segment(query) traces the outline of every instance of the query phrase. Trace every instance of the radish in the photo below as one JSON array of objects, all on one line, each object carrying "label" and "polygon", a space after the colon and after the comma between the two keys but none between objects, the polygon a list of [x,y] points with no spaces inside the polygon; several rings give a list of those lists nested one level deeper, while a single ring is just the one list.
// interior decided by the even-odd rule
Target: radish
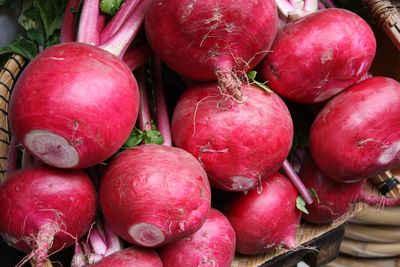
[{"label": "radish", "polygon": [[88,231],[94,220],[96,209],[96,195],[95,190],[88,176],[83,171],[71,171],[56,169],[48,167],[34,167],[14,171],[0,187],[0,234],[10,245],[29,254],[25,261],[32,260],[38,266],[43,266],[47,259],[48,254],[61,250],[71,245]]},{"label": "radish", "polygon": [[303,213],[302,216],[307,222],[318,224],[324,224],[333,222],[347,213],[356,202],[362,202],[374,206],[392,206],[400,204],[400,199],[386,198],[386,197],[374,195],[365,191],[366,180],[353,183],[338,183],[328,177],[321,172],[315,164],[309,154],[303,160],[299,175],[307,187],[314,189],[318,199],[306,207],[309,213]]},{"label": "radish", "polygon": [[262,179],[276,172],[281,166],[288,154],[292,143],[293,135],[293,127],[290,114],[284,102],[274,93],[268,93],[253,85],[243,85],[242,89],[243,95],[243,101],[239,102],[223,95],[216,83],[199,84],[187,89],[180,98],[175,108],[172,119],[172,137],[175,145],[188,151],[196,157],[204,167],[213,185],[219,188],[230,191],[245,191],[258,185]]},{"label": "radish", "polygon": [[151,5],[146,15],[145,22],[146,35],[150,45],[165,63],[180,74],[194,80],[205,81],[211,81],[218,80],[222,90],[240,100],[241,96],[240,88],[241,86],[240,77],[259,63],[268,51],[277,32],[278,19],[276,6],[273,0],[249,1],[216,0],[199,1],[179,0],[171,1],[155,0]]},{"label": "radish", "polygon": [[[102,177],[99,194],[101,210],[112,231],[125,240],[136,245],[147,247],[156,247],[179,240],[196,232],[203,225],[211,206],[211,191],[206,173],[197,160],[189,153],[184,150],[170,146],[169,134],[164,134],[164,145],[143,144],[126,150],[113,159]],[[141,130],[147,130],[151,123],[150,112],[148,106],[144,75],[140,75],[140,83],[141,104],[139,121]],[[159,128],[170,132],[168,125],[168,116],[163,98],[158,97],[156,102],[158,110],[163,112],[157,119]],[[154,80],[156,96],[163,90],[162,86]],[[159,78],[161,73],[156,74]]]},{"label": "radish", "polygon": [[116,267],[114,266],[123,267],[162,267],[163,265],[158,254],[154,250],[137,247],[128,247],[130,248],[123,249],[116,252],[89,266],[98,267]]},{"label": "radish", "polygon": [[217,210],[213,209],[212,208],[204,224],[197,232],[190,236],[179,241],[167,245],[161,248],[160,255],[164,267],[198,266],[230,267],[234,258],[235,252],[235,244],[236,240],[234,230],[225,216]]},{"label": "radish", "polygon": [[333,8],[328,8],[308,15],[296,21],[287,24],[278,34],[271,48],[272,52],[268,54],[258,68],[263,80],[267,81],[270,88],[283,97],[292,101],[304,103],[312,103],[324,101],[343,90],[357,81],[367,72],[371,65],[376,52],[376,40],[370,27],[362,18],[348,10]]},{"label": "radish", "polygon": [[[45,50],[33,59],[18,79],[11,97],[10,108],[10,122],[13,133],[32,154],[47,164],[61,168],[83,168],[95,165],[107,159],[121,147],[128,137],[136,121],[139,103],[139,98],[136,80],[127,66],[120,59],[137,33],[144,18],[144,14],[150,1],[146,0],[141,1],[131,15],[114,35],[111,39],[97,47],[89,44],[98,44],[100,38],[99,25],[101,21],[99,14],[99,0],[84,0],[77,36],[77,43],[65,43],[53,46]],[[65,40],[70,40],[74,34],[74,24],[73,19],[70,14],[63,31]],[[75,0],[70,0],[70,4],[77,4]]]},{"label": "radish", "polygon": [[296,201],[298,194],[295,188],[287,178],[280,173],[276,173],[262,181],[262,191],[258,190],[251,190],[246,194],[240,196],[233,201],[226,214],[236,233],[236,251],[243,254],[261,254],[280,246],[291,249],[295,247],[295,234],[300,222],[301,215],[300,211],[296,207]]},{"label": "radish", "polygon": [[324,174],[338,182],[352,182],[372,177],[377,175],[400,164],[400,117],[400,83],[392,79],[383,77],[373,77],[360,82],[334,98],[322,109],[313,123],[310,132],[310,148],[313,159]]},{"label": "radish", "polygon": [[115,233],[128,242],[145,247],[155,247],[178,240],[196,232],[204,222],[210,208],[210,190],[206,174],[195,158],[184,150],[172,147],[148,144],[129,149],[125,151],[112,161],[102,179],[99,194],[101,208],[107,222]]}]

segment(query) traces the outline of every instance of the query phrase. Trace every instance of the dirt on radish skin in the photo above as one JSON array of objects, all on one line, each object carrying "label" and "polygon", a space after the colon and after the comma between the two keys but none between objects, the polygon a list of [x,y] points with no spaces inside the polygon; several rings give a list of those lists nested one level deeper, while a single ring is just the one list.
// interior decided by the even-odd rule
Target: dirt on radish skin
[{"label": "dirt on radish skin", "polygon": [[191,154],[179,148],[157,145],[142,145],[125,151],[112,161],[102,178],[99,195],[101,209],[107,222],[112,230],[122,238],[131,243],[146,247],[156,247],[179,240],[192,234],[198,230],[204,222],[210,209],[211,197],[210,186],[205,171]]},{"label": "dirt on radish skin", "polygon": [[10,121],[13,133],[31,153],[44,162],[55,167],[66,168],[81,168],[94,165],[106,159],[116,152],[127,139],[135,123],[138,114],[139,98],[136,80],[127,66],[114,55],[95,47],[80,43],[66,43],[48,48],[31,61],[18,80],[12,93],[10,105]]},{"label": "dirt on radish skin", "polygon": [[297,190],[287,178],[279,173],[275,174],[262,181],[262,190],[250,190],[247,194],[239,196],[231,205],[228,209],[226,215],[234,229],[236,234],[236,251],[243,254],[261,254],[280,246],[291,248],[295,247],[295,234],[300,222],[301,212],[296,207],[296,200],[298,196]]},{"label": "dirt on radish skin", "polygon": [[216,83],[209,83],[188,88],[179,99],[174,111],[171,126],[173,140],[176,146],[185,149],[195,156],[204,167],[213,185],[219,188],[230,191],[245,191],[256,186],[260,183],[261,179],[273,174],[280,168],[290,149],[293,138],[293,126],[290,114],[286,105],[275,93],[268,93],[257,87],[250,85],[242,86],[243,101],[239,102],[221,94],[219,87]]},{"label": "dirt on radish skin", "polygon": [[235,242],[236,244],[235,232],[227,219],[222,213],[215,209],[211,209],[209,214],[204,224],[197,232],[190,236],[179,241],[167,245],[161,248],[159,253],[164,267],[198,266],[227,267],[231,266],[235,253]]},{"label": "dirt on radish skin", "polygon": [[89,266],[98,267],[157,267],[162,267],[163,265],[159,256],[154,250],[146,248],[134,247],[128,247],[130,248],[123,249],[116,252]]},{"label": "dirt on radish skin", "polygon": [[400,164],[400,104],[400,83],[392,79],[383,77],[374,77],[365,80],[353,86],[331,100],[321,111],[313,123],[310,132],[310,151],[317,166],[329,177],[338,182],[352,182],[372,177],[377,175]]},{"label": "dirt on radish skin", "polygon": [[272,52],[268,54],[259,67],[259,72],[263,79],[268,82],[268,86],[283,97],[295,102],[308,103],[323,102],[356,82],[367,72],[371,65],[376,52],[376,40],[370,27],[362,18],[349,10],[330,8],[318,11],[286,25],[278,34],[271,48]]},{"label": "dirt on radish skin", "polygon": [[392,199],[376,195],[366,191],[366,180],[353,183],[338,183],[323,174],[314,163],[310,155],[307,155],[303,160],[299,175],[306,186],[315,190],[318,197],[312,204],[306,207],[309,213],[310,214],[303,213],[302,218],[308,222],[318,224],[325,224],[330,223],[338,219],[350,211],[353,205],[358,202],[362,202],[374,206],[392,206],[400,204],[400,199]]},{"label": "dirt on radish skin", "polygon": [[19,170],[12,173],[6,181],[0,185],[0,234],[10,245],[29,254],[27,255],[39,266],[46,261],[48,254],[68,247],[73,244],[87,232],[94,220],[96,212],[96,192],[88,176],[82,171],[71,171],[56,169],[49,167],[36,167]]},{"label": "dirt on radish skin", "polygon": [[240,94],[239,90],[241,83],[238,77],[243,75],[259,63],[268,51],[277,32],[278,17],[275,2],[271,0],[253,1],[214,0],[200,1],[179,0],[171,1],[157,0],[150,6],[145,19],[146,34],[150,45],[166,64],[182,75],[194,80],[207,81],[214,81],[218,79],[220,86],[230,94],[240,99]]}]

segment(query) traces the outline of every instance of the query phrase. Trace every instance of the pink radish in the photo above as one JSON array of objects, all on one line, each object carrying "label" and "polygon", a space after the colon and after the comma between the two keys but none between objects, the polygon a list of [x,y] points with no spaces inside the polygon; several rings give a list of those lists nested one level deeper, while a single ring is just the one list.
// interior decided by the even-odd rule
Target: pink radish
[{"label": "pink radish", "polygon": [[276,5],[273,0],[249,1],[215,0],[199,1],[179,0],[171,1],[155,0],[151,5],[146,15],[145,22],[146,33],[150,45],[166,64],[182,75],[194,80],[207,81],[217,80],[224,91],[241,100],[240,88],[241,84],[240,77],[259,63],[268,51],[276,34],[278,21]]},{"label": "pink radish", "polygon": [[278,34],[271,48],[272,52],[270,52],[259,67],[261,76],[273,90],[286,99],[297,102],[308,103],[321,102],[326,100],[358,81],[369,69],[375,56],[376,44],[374,35],[370,27],[362,18],[348,10],[333,8],[330,8],[315,12],[285,26]]},{"label": "pink radish", "polygon": [[117,267],[115,266],[122,267],[162,267],[163,265],[158,254],[154,250],[137,247],[128,247],[130,248],[123,249],[116,252],[89,266],[98,267]]},{"label": "pink radish", "polygon": [[269,177],[262,182],[262,191],[256,190],[251,190],[246,194],[240,196],[232,202],[231,206],[228,208],[226,216],[234,228],[236,235],[236,251],[243,254],[261,254],[280,246],[291,248],[295,247],[295,234],[300,222],[301,213],[296,207],[296,201],[298,194],[295,188],[287,178],[280,173],[276,173]]},{"label": "pink radish", "polygon": [[[47,164],[61,168],[83,168],[95,165],[107,159],[121,147],[128,137],[136,121],[139,103],[139,98],[136,80],[127,66],[120,60],[131,42],[138,32],[150,1],[146,0],[140,1],[130,16],[107,42],[100,44],[96,47],[88,44],[98,44],[100,37],[100,27],[102,19],[99,13],[99,0],[84,0],[77,35],[77,43],[65,43],[48,48],[33,59],[24,71],[15,86],[10,103],[10,121],[13,133],[32,154]],[[74,17],[66,10],[67,19],[63,27],[63,40],[70,41],[74,34]],[[70,0],[69,5],[76,6],[76,0]]]},{"label": "pink radish", "polygon": [[317,224],[324,224],[333,222],[347,213],[356,202],[362,202],[374,206],[392,206],[400,204],[400,199],[395,199],[374,195],[365,191],[366,180],[353,183],[338,183],[328,177],[321,172],[315,164],[310,156],[307,156],[303,161],[299,175],[302,179],[304,183],[308,188],[312,188],[317,193],[317,200],[313,202],[313,204],[306,207],[309,213],[309,214],[303,213],[302,216],[306,221]]},{"label": "pink radish", "polygon": [[102,179],[99,194],[101,208],[105,218],[112,230],[122,238],[131,243],[146,247],[156,247],[179,240],[192,234],[198,230],[204,222],[210,208],[210,189],[206,174],[200,165],[194,157],[182,149],[166,146],[149,144],[136,147],[126,150],[111,162]]},{"label": "pink radish", "polygon": [[179,241],[167,245],[161,248],[160,255],[164,267],[198,266],[230,267],[233,261],[235,253],[235,242],[236,244],[235,232],[227,219],[222,213],[212,208],[204,224],[197,232],[190,236]]},{"label": "pink radish", "polygon": [[13,133],[34,155],[46,163],[61,168],[81,168],[94,165],[106,159],[118,150],[129,135],[137,118],[138,108],[138,99],[137,84],[131,72],[123,62],[111,54],[101,49],[81,43],[68,43],[54,46],[45,50],[29,64],[18,80],[12,95],[10,106],[10,121]]},{"label": "pink radish", "polygon": [[188,151],[198,159],[206,170],[212,184],[219,188],[230,191],[245,191],[258,185],[262,179],[276,172],[281,166],[288,154],[292,143],[293,135],[293,127],[290,114],[284,102],[274,93],[268,93],[255,86],[249,85],[243,85],[242,89],[243,95],[243,101],[239,102],[223,95],[216,83],[209,83],[188,88],[180,98],[175,108],[172,120],[172,135],[175,145]]},{"label": "pink radish", "polygon": [[0,234],[10,245],[28,253],[26,260],[32,259],[36,266],[43,266],[47,258],[48,254],[65,248],[71,245],[88,231],[94,220],[96,209],[96,194],[93,186],[87,175],[81,171],[68,171],[45,167],[40,168],[36,167],[18,170],[12,173],[4,183],[0,185]]},{"label": "pink radish", "polygon": [[322,172],[332,179],[338,182],[352,182],[372,177],[379,174],[400,164],[400,117],[400,83],[392,79],[383,77],[373,77],[360,82],[334,98],[323,108],[313,123],[310,133],[310,148],[313,159]]}]

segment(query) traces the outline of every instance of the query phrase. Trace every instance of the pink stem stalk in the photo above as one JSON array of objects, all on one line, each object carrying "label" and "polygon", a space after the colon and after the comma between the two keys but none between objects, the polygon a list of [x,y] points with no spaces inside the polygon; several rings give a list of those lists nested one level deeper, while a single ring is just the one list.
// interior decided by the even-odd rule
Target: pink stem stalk
[{"label": "pink stem stalk", "polygon": [[60,42],[62,43],[69,42],[73,42],[76,40],[77,24],[77,16],[79,9],[80,0],[69,0],[65,10],[60,32]]},{"label": "pink stem stalk", "polygon": [[140,105],[138,119],[139,126],[140,130],[151,130],[151,117],[150,113],[148,96],[146,83],[144,66],[138,69],[136,76],[138,81],[140,96]]},{"label": "pink stem stalk", "polygon": [[127,50],[123,57],[123,60],[128,66],[132,71],[134,71],[141,66],[150,58],[153,53],[150,47],[146,44],[141,44],[143,45],[136,46],[131,48]]},{"label": "pink stem stalk", "polygon": [[318,0],[304,0],[304,8],[303,8],[307,15],[308,14],[314,12],[318,10]]},{"label": "pink stem stalk", "polygon": [[112,37],[120,28],[127,19],[129,15],[131,15],[138,4],[140,0],[126,0],[122,5],[115,15],[114,15],[110,21],[105,27],[101,33],[100,38],[100,43],[102,44],[106,42],[112,38]]},{"label": "pink stem stalk", "polygon": [[311,205],[314,201],[312,196],[309,191],[305,186],[297,174],[293,169],[290,163],[286,158],[282,166],[286,174],[296,188],[307,204]]},{"label": "pink stem stalk", "polygon": [[[102,31],[106,25],[106,17],[107,16],[103,15],[100,14],[98,19],[98,23],[97,32],[100,34]],[[100,36],[99,34],[99,39],[100,37]]]},{"label": "pink stem stalk", "polygon": [[280,16],[284,17],[282,18],[287,18],[290,12],[294,12],[295,11],[295,7],[289,2],[286,0],[275,0],[276,5],[277,5]]},{"label": "pink stem stalk", "polygon": [[92,228],[89,235],[89,241],[92,249],[95,253],[103,256],[107,248],[105,241],[102,237],[97,227]]},{"label": "pink stem stalk", "polygon": [[30,167],[34,165],[35,165],[35,159],[29,151],[25,148],[24,150],[23,148],[22,155],[21,168],[25,168]]},{"label": "pink stem stalk", "polygon": [[327,8],[336,8],[336,4],[331,0],[321,0]]},{"label": "pink stem stalk", "polygon": [[117,32],[116,32],[112,38],[103,44],[102,43],[99,47],[121,58],[122,58],[125,52],[128,48],[130,44],[136,36],[140,29],[142,25],[144,20],[145,14],[152,0],[141,0],[140,2],[133,12]]},{"label": "pink stem stalk", "polygon": [[98,45],[99,41],[100,34],[98,30],[99,26],[100,6],[100,0],[84,0],[79,24],[77,37],[77,41],[93,45]]},{"label": "pink stem stalk", "polygon": [[[7,176],[8,176],[17,170],[18,146],[19,143],[15,136],[12,136],[11,139],[8,153],[7,162]],[[6,177],[4,180],[0,181],[0,184],[5,181]]]},{"label": "pink stem stalk", "polygon": [[170,124],[168,113],[167,105],[166,105],[164,89],[162,81],[162,77],[161,60],[156,55],[153,60],[153,83],[155,96],[156,110],[156,114],[158,129],[161,133],[163,137],[164,141],[163,145],[172,146],[172,142]]},{"label": "pink stem stalk", "polygon": [[74,254],[72,258],[71,265],[71,267],[82,267],[86,265],[87,265],[87,263],[85,259],[85,254],[80,244],[77,242],[75,245],[74,250]]},{"label": "pink stem stalk", "polygon": [[107,223],[103,219],[103,230],[105,234],[107,247],[106,251],[104,255],[105,256],[107,256],[113,253],[122,249],[123,247],[122,241],[121,240],[109,227]]},{"label": "pink stem stalk", "polygon": [[324,4],[324,2],[323,4],[320,0],[318,3],[318,9],[321,10],[326,9],[326,6]]}]

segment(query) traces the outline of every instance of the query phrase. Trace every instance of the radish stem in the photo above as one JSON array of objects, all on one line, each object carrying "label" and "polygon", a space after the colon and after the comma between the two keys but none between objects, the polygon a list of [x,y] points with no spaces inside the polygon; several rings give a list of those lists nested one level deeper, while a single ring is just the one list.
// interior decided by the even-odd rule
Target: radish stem
[{"label": "radish stem", "polygon": [[103,44],[102,43],[99,47],[121,58],[122,58],[125,52],[132,41],[136,36],[140,29],[143,23],[145,14],[151,2],[150,0],[142,0],[135,9],[133,13],[129,17],[121,27],[114,35],[112,38]]},{"label": "radish stem", "polygon": [[85,0],[83,3],[82,11],[79,24],[77,37],[77,41],[93,45],[97,45],[99,42],[99,33],[98,29],[99,23],[100,10],[99,6],[100,0]]},{"label": "radish stem", "polygon": [[114,15],[110,21],[105,27],[101,33],[100,38],[100,43],[104,43],[112,38],[112,37],[120,28],[127,19],[129,15],[131,15],[134,10],[139,3],[139,0],[126,0],[122,5],[115,15]]},{"label": "radish stem", "polygon": [[76,30],[77,22],[77,16],[79,8],[80,0],[69,0],[65,10],[60,32],[60,42],[62,43],[69,42],[73,42],[76,40],[77,28]]},{"label": "radish stem", "polygon": [[290,12],[294,12],[295,11],[295,7],[289,2],[285,0],[275,0],[275,2],[278,8],[279,13],[285,18],[287,18]]},{"label": "radish stem", "polygon": [[107,248],[104,256],[107,256],[113,253],[122,249],[123,247],[122,242],[118,236],[110,229],[107,223],[103,219],[103,230],[105,234],[106,238]]},{"label": "radish stem", "polygon": [[128,66],[132,71],[134,71],[141,66],[149,59],[152,54],[152,51],[150,47],[146,44],[141,44],[143,45],[136,46],[131,48],[127,50],[123,57],[123,60]]},{"label": "radish stem", "polygon": [[140,67],[142,68],[139,68],[136,75],[138,83],[139,90],[140,96],[140,105],[138,118],[138,122],[140,130],[151,130],[151,118],[149,106],[147,88],[146,83],[145,72],[144,67]]},{"label": "radish stem", "polygon": [[305,201],[309,205],[313,203],[313,198],[312,196],[301,180],[293,169],[290,163],[286,158],[282,166],[286,174],[298,191]]},{"label": "radish stem", "polygon": [[308,14],[312,12],[314,12],[318,10],[318,0],[304,0],[304,8],[303,8],[307,15]]},{"label": "radish stem", "polygon": [[153,86],[155,95],[156,109],[156,115],[158,128],[162,135],[164,139],[163,145],[170,146],[172,145],[172,141],[171,134],[170,124],[167,107],[165,99],[164,86],[163,88],[162,77],[161,60],[156,55],[153,59]]},{"label": "radish stem", "polygon": [[85,260],[85,255],[83,250],[80,244],[77,242],[75,245],[74,250],[74,254],[72,258],[71,267],[81,267],[86,265],[87,263]]},{"label": "radish stem", "polygon": [[[7,176],[8,176],[12,173],[17,170],[18,146],[18,142],[15,136],[12,136],[11,139],[8,153],[7,160]],[[0,180],[0,184],[5,181],[6,177],[5,178],[5,179],[1,181]]]}]

